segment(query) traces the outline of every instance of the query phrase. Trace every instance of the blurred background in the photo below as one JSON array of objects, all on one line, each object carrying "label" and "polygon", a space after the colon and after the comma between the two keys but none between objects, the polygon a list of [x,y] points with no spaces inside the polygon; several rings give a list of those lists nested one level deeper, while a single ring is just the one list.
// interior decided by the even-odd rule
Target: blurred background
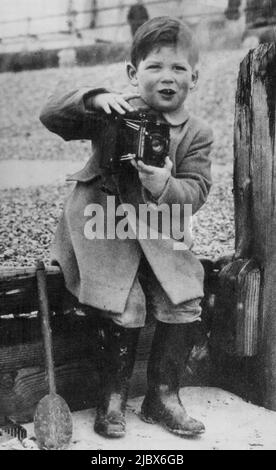
[{"label": "blurred background", "polygon": [[196,31],[200,44],[205,47],[217,47],[226,44],[244,41],[245,37],[252,36],[258,37],[262,42],[264,34],[268,34],[269,26],[275,24],[276,18],[276,0],[137,0],[50,0],[46,2],[42,0],[0,0],[1,19],[0,24],[0,52],[56,48],[72,46],[89,45],[99,41],[116,42],[130,41],[133,23],[140,23],[144,18],[172,14],[186,21]]},{"label": "blurred background", "polygon": [[[144,4],[150,17],[172,14],[183,18],[190,23],[199,24],[206,15],[212,21],[218,19],[222,20],[223,12],[227,7],[227,0],[150,0],[142,2],[136,2],[136,0],[58,0],[60,1],[50,0],[46,2],[42,0],[1,0],[1,32],[2,46],[11,49],[19,48],[23,46],[28,48],[35,47],[56,46],[69,41],[74,38],[68,38],[68,34],[76,35],[80,42],[92,43],[97,40],[114,41],[124,41],[130,39],[131,33],[128,21],[129,10],[135,3]],[[139,12],[137,8],[137,16]]]}]

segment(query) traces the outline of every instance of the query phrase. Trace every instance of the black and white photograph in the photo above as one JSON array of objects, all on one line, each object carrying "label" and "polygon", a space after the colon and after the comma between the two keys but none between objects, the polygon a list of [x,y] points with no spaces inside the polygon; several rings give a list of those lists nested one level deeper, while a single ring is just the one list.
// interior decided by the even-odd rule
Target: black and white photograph
[{"label": "black and white photograph", "polygon": [[108,465],[119,468],[186,464],[186,451],[245,450],[276,450],[276,43],[276,0],[46,0],[0,0],[0,451],[79,450],[88,451],[90,465]]}]

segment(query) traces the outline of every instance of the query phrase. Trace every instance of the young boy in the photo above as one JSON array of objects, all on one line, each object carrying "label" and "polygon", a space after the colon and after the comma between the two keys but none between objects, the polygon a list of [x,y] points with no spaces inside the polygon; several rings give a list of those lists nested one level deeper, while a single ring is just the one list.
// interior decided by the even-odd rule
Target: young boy
[{"label": "young boy", "polygon": [[[156,326],[147,371],[148,389],[142,405],[141,416],[148,423],[159,423],[175,434],[192,436],[200,434],[206,429],[202,423],[188,416],[179,396],[180,380],[194,344],[201,313],[200,302],[203,295],[203,267],[189,249],[176,251],[173,238],[161,239],[145,239],[137,237],[94,237],[89,235],[89,219],[92,215],[93,204],[97,204],[108,218],[108,199],[112,194],[117,206],[121,203],[133,204],[137,208],[141,202],[155,207],[190,204],[194,214],[206,200],[211,184],[209,153],[212,141],[212,133],[204,123],[189,115],[184,106],[186,98],[197,82],[198,50],[190,30],[179,20],[168,17],[161,17],[150,20],[141,26],[134,37],[131,52],[131,62],[127,64],[127,75],[136,92],[118,94],[102,89],[83,88],[58,97],[52,97],[42,112],[41,120],[45,126],[65,139],[93,139],[93,154],[85,168],[70,178],[77,183],[67,202],[57,230],[52,258],[61,265],[67,289],[99,319],[97,360],[101,385],[94,430],[105,437],[119,437],[125,435],[125,412],[129,379],[132,373],[140,328],[145,324],[146,306],[156,318]],[[136,109],[151,110],[160,121],[170,124],[170,149],[163,168],[147,165],[140,161],[125,162],[118,175],[108,176],[100,166],[102,141],[107,136],[96,119],[100,113],[123,115]]]}]

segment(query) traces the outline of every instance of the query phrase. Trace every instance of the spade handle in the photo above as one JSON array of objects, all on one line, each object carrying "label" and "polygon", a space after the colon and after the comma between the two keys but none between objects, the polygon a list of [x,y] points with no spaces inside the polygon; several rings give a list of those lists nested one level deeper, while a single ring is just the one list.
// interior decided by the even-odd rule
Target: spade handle
[{"label": "spade handle", "polygon": [[54,372],[53,352],[52,339],[52,333],[49,318],[49,305],[46,279],[45,266],[42,261],[38,261],[36,267],[37,289],[38,293],[38,297],[39,309],[41,320],[41,325],[43,337],[45,356],[46,373],[48,378],[49,388],[49,393],[56,393],[56,388]]}]

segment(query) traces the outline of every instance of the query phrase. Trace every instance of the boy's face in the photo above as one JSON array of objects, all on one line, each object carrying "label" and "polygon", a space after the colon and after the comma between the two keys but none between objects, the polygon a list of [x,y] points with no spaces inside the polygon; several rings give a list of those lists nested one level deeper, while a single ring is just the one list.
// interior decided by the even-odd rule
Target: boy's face
[{"label": "boy's face", "polygon": [[128,76],[132,85],[136,86],[143,100],[152,108],[163,112],[168,112],[175,111],[182,106],[190,90],[196,84],[198,73],[190,64],[188,58],[188,52],[179,46],[161,46],[163,47],[153,49],[144,60],[140,61],[136,69],[132,64],[128,64],[127,69]]}]

